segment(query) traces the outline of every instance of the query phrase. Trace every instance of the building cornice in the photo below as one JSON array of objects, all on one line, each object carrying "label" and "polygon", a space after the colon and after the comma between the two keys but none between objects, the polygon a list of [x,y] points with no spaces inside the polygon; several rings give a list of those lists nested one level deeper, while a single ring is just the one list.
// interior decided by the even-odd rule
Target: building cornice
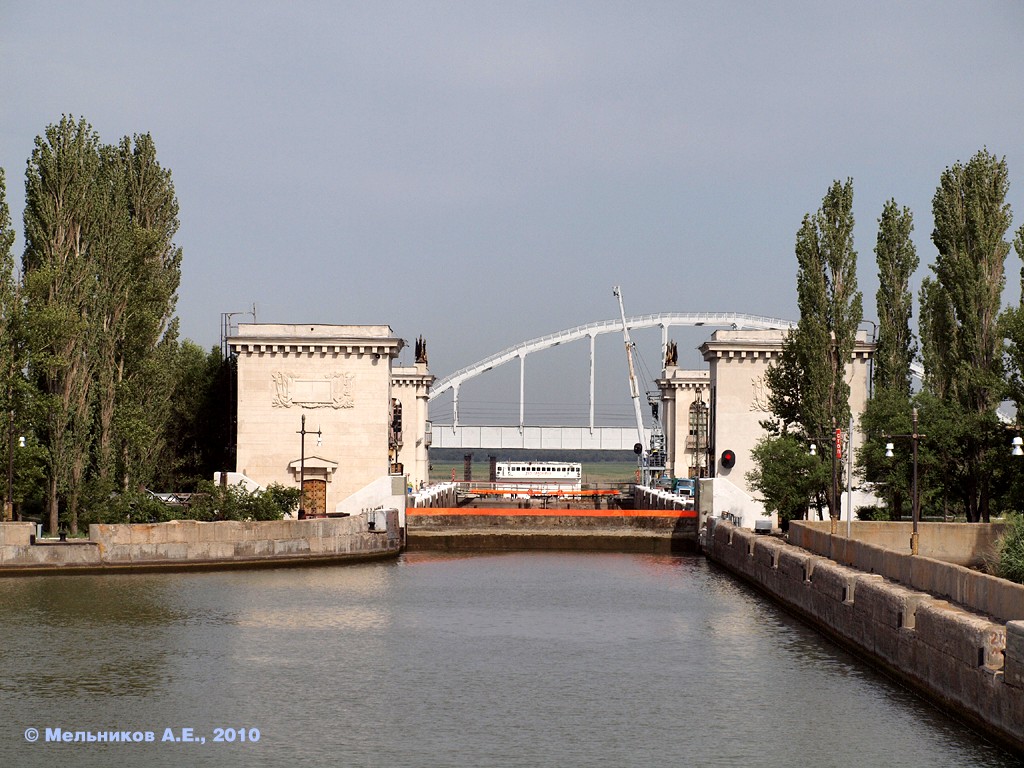
[{"label": "building cornice", "polygon": [[394,338],[342,338],[307,340],[261,338],[257,339],[247,339],[242,337],[228,339],[231,350],[236,354],[249,356],[253,355],[308,356],[374,355],[396,358],[404,345],[403,339]]},{"label": "building cornice", "polygon": [[[750,340],[728,340],[718,341],[712,340],[701,345],[699,349],[705,361],[725,359],[774,359],[780,356],[783,350],[782,344],[775,341],[762,342]],[[873,342],[857,342],[851,353],[851,360],[868,360],[873,356],[876,346]]]}]

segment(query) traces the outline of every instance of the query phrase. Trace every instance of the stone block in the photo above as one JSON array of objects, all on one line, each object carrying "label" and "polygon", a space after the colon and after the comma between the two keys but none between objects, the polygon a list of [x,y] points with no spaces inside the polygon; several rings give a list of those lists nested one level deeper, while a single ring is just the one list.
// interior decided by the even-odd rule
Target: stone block
[{"label": "stone block", "polygon": [[856,610],[866,615],[874,622],[889,629],[913,628],[916,620],[916,607],[922,598],[921,594],[886,580],[879,575],[866,575],[859,578],[856,590]]},{"label": "stone block", "polygon": [[778,560],[782,551],[786,548],[785,543],[773,537],[766,537],[762,535],[756,542],[755,547],[755,559],[758,564],[766,568],[774,569],[778,569]]},{"label": "stone block", "polygon": [[812,590],[837,602],[846,602],[853,599],[856,579],[858,572],[823,559],[815,565],[811,580]]},{"label": "stone block", "polygon": [[289,555],[293,556],[302,555],[306,555],[311,553],[311,540],[294,538],[292,539],[277,540],[266,543],[270,548],[270,554],[277,555]]},{"label": "stone block", "polygon": [[4,522],[0,524],[0,546],[29,546],[31,542],[31,538],[36,530],[35,524],[30,522]]},{"label": "stone block", "polygon": [[959,663],[971,668],[986,666],[996,669],[1003,667],[1003,654],[1006,643],[1006,630],[1004,626],[958,608],[943,601],[922,602],[917,608],[915,630],[923,643],[953,658]]},{"label": "stone block", "polygon": [[1004,658],[1004,672],[1006,684],[1024,690],[1024,621],[1009,621],[1006,626],[1006,644]]},{"label": "stone block", "polygon": [[131,526],[124,525],[95,524],[97,525],[90,525],[90,540],[108,547],[112,545],[127,545],[131,543],[132,537]]},{"label": "stone block", "polygon": [[136,555],[131,559],[135,562],[179,560],[186,561],[188,553],[188,545],[183,542],[160,542],[136,547]]}]

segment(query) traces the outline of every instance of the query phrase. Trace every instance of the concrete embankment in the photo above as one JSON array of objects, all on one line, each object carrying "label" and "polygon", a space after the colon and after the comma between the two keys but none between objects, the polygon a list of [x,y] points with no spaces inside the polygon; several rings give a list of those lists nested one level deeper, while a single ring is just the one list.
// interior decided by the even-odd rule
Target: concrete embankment
[{"label": "concrete embankment", "polygon": [[619,510],[461,507],[443,508],[407,508],[407,549],[412,550],[461,551],[565,550],[663,553],[696,548],[696,513],[691,510]]},{"label": "concrete embankment", "polygon": [[[913,586],[843,564],[771,536],[760,536],[720,520],[711,519],[702,544],[709,558],[763,591],[841,643],[1018,752],[1024,752],[1024,620],[1024,599],[1011,606],[999,602],[1010,615],[994,621],[988,611],[978,612],[967,605],[957,605]],[[883,558],[877,545],[862,545],[861,554],[880,568],[884,560],[910,581],[949,584],[938,573],[943,565],[954,569],[963,567],[907,554],[914,562],[907,564],[897,555]],[[843,557],[854,559],[855,542],[835,539],[829,546],[820,538],[821,531],[811,531],[818,547],[843,548]],[[969,596],[969,590],[960,592],[961,600]],[[912,570],[919,572],[916,580],[909,575]]]},{"label": "concrete embankment", "polygon": [[138,570],[161,570],[271,566],[350,562],[369,559],[397,556],[401,547],[397,513],[391,509],[385,515],[388,526],[370,530],[366,516],[307,520],[199,522],[186,520],[152,524],[108,525],[89,525],[89,539],[64,542],[34,539],[35,526],[30,523],[5,523],[0,526],[0,575]]}]

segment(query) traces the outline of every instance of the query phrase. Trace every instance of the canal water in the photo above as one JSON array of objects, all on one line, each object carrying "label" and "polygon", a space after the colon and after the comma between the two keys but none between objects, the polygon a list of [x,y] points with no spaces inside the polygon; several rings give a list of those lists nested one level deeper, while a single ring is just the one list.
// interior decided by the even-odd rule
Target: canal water
[{"label": "canal water", "polygon": [[[1011,766],[1018,760],[850,656],[698,556],[519,553],[464,556],[410,554],[391,562],[342,567],[206,573],[0,579],[0,766],[210,765],[407,766],[738,766]],[[46,742],[57,730],[144,739],[137,743]]]}]

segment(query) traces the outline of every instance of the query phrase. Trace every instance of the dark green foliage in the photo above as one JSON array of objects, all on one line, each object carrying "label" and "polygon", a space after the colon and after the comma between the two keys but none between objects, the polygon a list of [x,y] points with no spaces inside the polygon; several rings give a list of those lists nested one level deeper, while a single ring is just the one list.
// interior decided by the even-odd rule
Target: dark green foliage
[{"label": "dark green foliage", "polygon": [[1004,236],[1011,223],[1010,206],[1004,201],[1009,188],[1006,162],[982,150],[965,165],[958,163],[944,171],[932,202],[935,226],[931,237],[939,253],[932,268],[936,279],[923,281],[921,295],[921,330],[927,389],[947,405],[965,427],[960,442],[952,446],[946,460],[961,472],[957,496],[969,521],[989,520],[994,489],[985,468],[993,462],[989,452],[996,450],[992,434],[996,407],[1006,393],[1002,363],[1003,347],[998,318],[1004,281],[1004,263],[1010,247]]},{"label": "dark green foliage", "polygon": [[767,510],[778,513],[780,524],[785,530],[790,520],[803,518],[807,512],[810,498],[817,493],[829,482],[830,467],[807,452],[807,442],[793,435],[788,434],[777,437],[766,437],[759,441],[752,452],[755,468],[746,474],[747,480],[758,493]]},{"label": "dark green foliage", "polygon": [[104,145],[88,123],[65,116],[38,138],[26,172],[25,247],[23,262],[27,347],[33,353],[27,361],[33,384],[38,387],[43,416],[37,435],[48,451],[47,499],[51,531],[58,525],[58,501],[65,502],[69,529],[76,531],[81,495],[93,486],[126,489],[152,481],[166,456],[165,431],[174,386],[177,325],[173,315],[180,276],[181,251],[171,241],[178,228],[176,199],[169,172],[158,165],[151,136],[126,137],[116,146]]},{"label": "dark green foliage", "polygon": [[860,427],[866,438],[864,445],[859,449],[857,460],[859,469],[867,480],[874,484],[875,493],[884,500],[893,520],[899,520],[911,513],[911,445],[908,439],[894,439],[894,457],[885,457],[885,446],[890,440],[891,435],[906,435],[911,433],[911,406],[908,394],[894,387],[886,387],[876,390],[872,399],[868,402],[860,422]]},{"label": "dark green foliage", "polygon": [[[1024,410],[1024,269],[1022,269],[1020,299],[1017,306],[1006,310],[1000,318],[1000,335],[1005,339],[1004,360],[1007,374],[1008,386],[1007,396],[1015,403],[1018,413]],[[1019,257],[1024,258],[1024,225],[1017,230],[1014,242],[1014,247]]]},{"label": "dark green foliage", "polygon": [[76,524],[78,494],[93,441],[92,407],[95,391],[92,386],[94,360],[89,351],[93,337],[97,295],[94,250],[105,237],[104,192],[99,138],[86,122],[65,117],[37,139],[26,173],[26,200],[24,216],[26,246],[23,258],[23,286],[27,309],[26,326],[32,378],[38,386],[45,415],[39,436],[50,452],[47,488],[49,528],[52,533],[58,529],[58,493],[67,496],[73,531]]},{"label": "dark green foliage", "polygon": [[214,472],[234,468],[231,454],[230,419],[235,407],[232,397],[233,359],[222,360],[219,348],[214,346],[208,353],[192,342],[186,341],[176,346],[169,370],[173,371],[173,388],[170,400],[170,410],[164,434],[163,456],[157,467],[152,487],[180,491],[193,491],[200,481],[212,477]]},{"label": "dark green foliage", "polygon": [[909,398],[911,384],[910,365],[915,355],[915,345],[910,327],[912,315],[912,297],[909,287],[910,279],[920,262],[910,237],[913,227],[913,219],[909,208],[899,208],[893,199],[885,204],[880,220],[875,251],[878,265],[879,287],[875,298],[879,322],[877,344],[874,359],[874,386],[876,390],[894,389]]},{"label": "dark green foliage", "polygon": [[999,544],[998,553],[999,558],[996,572],[999,577],[1024,584],[1024,517],[1019,514],[1008,517],[1004,534]]},{"label": "dark green foliage", "polygon": [[886,521],[890,520],[889,510],[883,507],[874,505],[858,507],[855,514],[858,520],[865,521]]},{"label": "dark green foliage", "polygon": [[[823,448],[817,457],[807,456],[818,468],[805,474],[809,485],[797,484],[805,511],[812,497],[827,496],[831,517],[839,518],[841,498],[833,478],[831,437],[836,427],[846,429],[850,416],[847,370],[855,345],[857,328],[862,318],[862,297],[856,286],[856,253],[853,248],[852,180],[845,183],[834,182],[827,192],[817,213],[805,215],[796,237],[797,288],[800,322],[784,342],[782,354],[765,376],[769,408],[773,417],[762,424],[773,439],[764,442],[754,454],[755,462],[766,461],[788,456],[794,443],[807,455],[807,439],[816,440]],[[770,508],[784,516],[797,514],[789,489],[769,487],[771,483],[789,484],[787,477],[761,462],[752,478]],[[773,443],[794,433],[796,442]],[[836,466],[834,476],[842,475],[842,466]]]},{"label": "dark green foliage", "polygon": [[223,487],[204,480],[199,485],[199,489],[185,504],[169,503],[145,490],[111,494],[88,505],[82,522],[101,523],[152,523],[186,519],[208,522],[224,520],[251,521],[281,520],[284,515],[297,509],[300,494],[298,489],[272,484],[264,490],[251,493],[237,485]]},{"label": "dark green foliage", "polygon": [[252,520],[261,521],[282,519],[284,515],[297,509],[300,493],[298,488],[291,488],[276,484],[272,484],[262,492],[250,493],[240,486],[220,486],[208,481],[204,481],[199,484],[199,489],[184,514],[179,517],[204,521],[225,520]]}]

